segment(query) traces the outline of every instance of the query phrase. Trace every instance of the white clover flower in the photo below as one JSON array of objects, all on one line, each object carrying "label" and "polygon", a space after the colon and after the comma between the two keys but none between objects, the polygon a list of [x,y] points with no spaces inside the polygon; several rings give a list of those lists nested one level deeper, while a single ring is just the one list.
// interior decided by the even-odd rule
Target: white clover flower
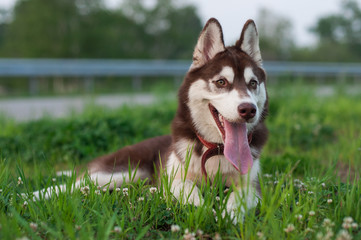
[{"label": "white clover flower", "polygon": [[101,195],[100,190],[95,190],[95,194],[98,195],[100,195],[100,193]]},{"label": "white clover flower", "polygon": [[325,218],[323,222],[323,223],[328,225],[329,224],[333,221],[329,220],[331,219]]},{"label": "white clover flower", "polygon": [[56,182],[57,179],[56,178],[52,178],[52,181],[55,182]]},{"label": "white clover flower", "polygon": [[330,204],[334,201],[331,199],[327,199],[327,203]]},{"label": "white clover flower", "polygon": [[358,228],[358,224],[355,222],[351,224],[351,226],[353,229],[357,229]]},{"label": "white clover flower", "polygon": [[115,189],[116,192],[120,192],[121,189],[118,187],[116,188]]},{"label": "white clover flower", "polygon": [[201,229],[199,229],[196,231],[196,235],[202,237],[204,233]]},{"label": "white clover flower", "polygon": [[315,215],[315,211],[309,211],[309,216],[314,216]]},{"label": "white clover flower", "polygon": [[316,235],[316,239],[321,240],[325,239],[324,238],[324,237],[322,232],[318,232]]},{"label": "white clover flower", "polygon": [[218,196],[216,196],[215,199],[218,203],[220,201],[220,197]]},{"label": "white clover flower", "polygon": [[326,188],[326,184],[325,183],[321,183],[321,186],[324,188]]},{"label": "white clover flower", "polygon": [[216,210],[214,209],[212,209],[213,215],[216,216],[217,214]]},{"label": "white clover flower", "polygon": [[312,191],[308,191],[309,196],[310,195],[313,195],[315,193]]},{"label": "white clover flower", "polygon": [[326,218],[325,218],[323,222],[322,226],[326,227],[330,227],[334,226],[334,224],[330,219]]},{"label": "white clover flower", "polygon": [[35,231],[37,230],[38,226],[36,223],[32,222],[29,224],[29,225],[32,230]]},{"label": "white clover flower", "polygon": [[128,196],[129,195],[128,192],[128,188],[123,188],[122,191],[124,196]]},{"label": "white clover flower", "polygon": [[171,225],[171,232],[176,233],[174,232],[179,232],[181,228],[180,227],[179,225]]},{"label": "white clover flower", "polygon": [[171,211],[171,208],[170,207],[165,209],[168,211]]},{"label": "white clover flower", "polygon": [[121,227],[117,226],[114,227],[114,232],[117,233],[121,233],[122,229]]},{"label": "white clover flower", "polygon": [[195,233],[191,232],[190,233],[188,229],[186,229],[185,232],[184,236],[183,234],[183,239],[186,240],[196,240],[195,235]]},{"label": "white clover flower", "polygon": [[346,222],[343,222],[342,225],[343,228],[346,229],[350,229],[351,228],[351,224]]},{"label": "white clover flower", "polygon": [[344,223],[349,223],[349,224],[353,223],[353,218],[351,217],[345,217],[343,220]]},{"label": "white clover flower", "polygon": [[263,233],[259,231],[259,232],[256,233],[256,234],[259,240],[260,239],[264,239],[264,234]]},{"label": "white clover flower", "polygon": [[299,215],[297,215],[295,216],[297,220],[301,221],[303,217],[300,213]]},{"label": "white clover flower", "polygon": [[351,240],[352,238],[352,236],[347,232],[349,231],[344,230],[340,230],[337,235],[336,238],[336,240]]},{"label": "white clover flower", "polygon": [[213,239],[216,240],[221,240],[221,235],[219,233],[215,233],[215,235]]},{"label": "white clover flower", "polygon": [[155,187],[151,187],[149,190],[151,194],[153,194],[157,192],[157,188]]},{"label": "white clover flower", "polygon": [[144,201],[144,197],[139,197],[138,199],[139,203],[140,201]]},{"label": "white clover flower", "polygon": [[82,186],[80,190],[83,195],[87,196],[89,194],[90,190],[89,186],[84,186],[83,188]]},{"label": "white clover flower", "polygon": [[23,182],[21,178],[22,177],[18,177],[18,180],[17,185],[19,185],[23,184]]},{"label": "white clover flower", "polygon": [[306,227],[308,228],[305,229],[305,233],[313,232],[315,231],[311,228]]},{"label": "white clover flower", "polygon": [[334,235],[334,233],[331,228],[327,228],[326,234],[324,238],[326,240],[331,240]]},{"label": "white clover flower", "polygon": [[282,229],[287,233],[291,232],[295,230],[295,228],[293,224],[288,224],[287,228]]},{"label": "white clover flower", "polygon": [[103,192],[107,192],[107,188],[103,188]]}]

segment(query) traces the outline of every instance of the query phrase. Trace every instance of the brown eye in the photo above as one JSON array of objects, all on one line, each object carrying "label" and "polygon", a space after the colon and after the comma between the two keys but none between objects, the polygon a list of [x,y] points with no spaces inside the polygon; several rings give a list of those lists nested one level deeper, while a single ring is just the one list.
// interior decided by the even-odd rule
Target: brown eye
[{"label": "brown eye", "polygon": [[255,89],[256,87],[257,89],[258,83],[255,79],[251,79],[250,83],[249,83],[251,87]]},{"label": "brown eye", "polygon": [[224,87],[228,85],[228,81],[225,79],[224,78],[217,80],[216,83],[219,87]]}]

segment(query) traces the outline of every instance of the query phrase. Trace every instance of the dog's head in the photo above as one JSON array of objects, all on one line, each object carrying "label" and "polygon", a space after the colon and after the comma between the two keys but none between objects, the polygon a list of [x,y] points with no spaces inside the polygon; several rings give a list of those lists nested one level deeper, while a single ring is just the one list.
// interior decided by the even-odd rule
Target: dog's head
[{"label": "dog's head", "polygon": [[266,75],[262,67],[262,61],[257,30],[255,24],[252,20],[248,20],[243,28],[240,38],[234,46],[228,47],[224,45],[222,29],[217,19],[210,19],[206,24],[200,35],[193,54],[193,62],[182,86],[180,93],[180,100],[186,102],[190,113],[190,117],[194,128],[198,134],[208,141],[220,143],[225,142],[225,155],[235,167],[244,172],[249,170],[247,166],[238,167],[236,158],[246,158],[250,156],[250,148],[246,142],[252,130],[263,118],[267,100],[266,86]]}]

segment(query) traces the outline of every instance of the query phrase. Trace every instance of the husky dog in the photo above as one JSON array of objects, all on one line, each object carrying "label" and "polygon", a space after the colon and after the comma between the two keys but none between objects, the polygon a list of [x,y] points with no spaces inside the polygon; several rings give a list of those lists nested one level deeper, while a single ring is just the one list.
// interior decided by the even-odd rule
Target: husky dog
[{"label": "husky dog", "polygon": [[[203,177],[212,182],[218,170],[228,186],[235,185],[227,203],[227,210],[236,220],[240,220],[241,214],[235,215],[234,209],[240,209],[242,200],[250,208],[255,206],[261,195],[257,176],[260,172],[259,155],[266,141],[268,132],[264,123],[268,108],[266,88],[266,74],[262,67],[262,60],[259,45],[259,39],[255,24],[252,20],[248,20],[244,25],[240,38],[233,47],[225,47],[222,30],[218,21],[212,17],[206,24],[200,35],[193,54],[193,61],[178,94],[178,109],[172,124],[172,136],[162,136],[149,139],[134,145],[125,147],[112,154],[97,158],[88,164],[88,173],[90,178],[100,186],[110,183],[109,188],[119,186],[125,181],[130,181],[128,170],[129,161],[134,170],[134,180],[148,178],[153,180],[157,178],[154,174],[162,166],[166,168],[166,173],[174,177],[171,187],[171,192],[179,200],[197,205],[202,204],[202,198],[197,187]],[[186,173],[185,164],[186,154],[193,147]],[[34,193],[34,197],[39,198],[40,193],[51,194],[49,190],[42,190]],[[74,186],[79,187],[81,179],[79,178]],[[64,190],[62,185],[59,189]]]}]

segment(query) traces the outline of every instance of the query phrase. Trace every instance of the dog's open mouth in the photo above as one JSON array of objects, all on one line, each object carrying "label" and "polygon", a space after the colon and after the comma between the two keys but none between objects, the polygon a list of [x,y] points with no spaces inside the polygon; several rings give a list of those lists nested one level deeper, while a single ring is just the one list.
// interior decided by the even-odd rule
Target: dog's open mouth
[{"label": "dog's open mouth", "polygon": [[218,111],[212,104],[209,104],[209,108],[214,119],[218,128],[222,134],[223,141],[225,140],[225,136],[224,123],[224,119],[223,117]]},{"label": "dog's open mouth", "polygon": [[246,122],[231,122],[224,118],[212,104],[209,104],[209,108],[212,115],[218,128],[222,134],[223,142],[224,140],[224,154],[228,161],[239,171],[243,174],[247,174],[249,170],[253,164],[253,160],[249,144],[250,136],[247,132]]}]

